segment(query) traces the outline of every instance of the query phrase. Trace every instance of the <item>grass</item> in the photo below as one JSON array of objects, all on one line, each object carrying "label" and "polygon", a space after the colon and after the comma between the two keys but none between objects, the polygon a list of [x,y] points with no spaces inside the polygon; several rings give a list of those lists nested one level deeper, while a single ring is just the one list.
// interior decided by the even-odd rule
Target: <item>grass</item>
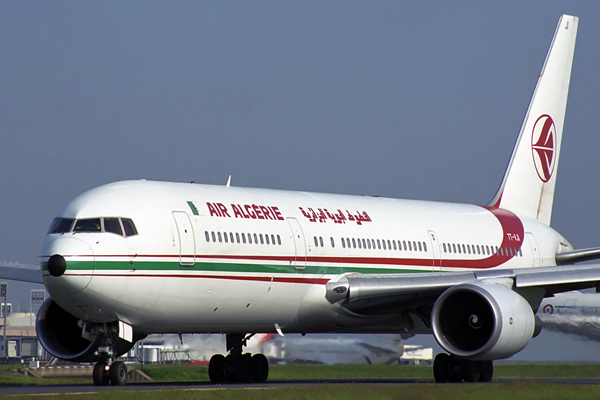
[{"label": "grass", "polygon": [[[600,396],[600,386],[546,384],[537,382],[507,382],[509,383],[439,385],[433,384],[418,384],[397,386],[385,385],[333,385],[301,386],[266,389],[217,389],[205,390],[201,389],[183,390],[130,391],[109,389],[98,393],[82,394],[69,394],[67,399],[74,400],[80,399],[93,400],[122,400],[142,398],[149,400],[213,399],[218,400],[280,400],[284,399],[297,400],[311,399],[326,400],[370,400],[387,399],[418,400],[422,399],[433,400],[459,400],[482,399],[490,400],[521,399],[541,400],[552,399],[575,399],[579,400],[596,399]],[[0,396],[3,399],[17,398],[21,399],[28,396],[7,396]],[[42,395],[30,396],[35,399],[50,397]],[[56,394],[49,398],[57,398]]]},{"label": "grass", "polygon": [[[330,366],[286,365],[272,365],[270,369],[269,380],[344,379],[432,379],[432,368],[428,366],[376,365],[334,365]],[[495,364],[494,378],[600,378],[600,364]],[[203,365],[185,364],[175,364],[167,365],[156,364],[137,366],[157,382],[209,382],[207,367]],[[91,383],[91,378],[47,378],[43,379],[7,374],[5,373],[17,367],[13,366],[0,366],[0,386],[31,385],[82,384],[87,384]]]}]

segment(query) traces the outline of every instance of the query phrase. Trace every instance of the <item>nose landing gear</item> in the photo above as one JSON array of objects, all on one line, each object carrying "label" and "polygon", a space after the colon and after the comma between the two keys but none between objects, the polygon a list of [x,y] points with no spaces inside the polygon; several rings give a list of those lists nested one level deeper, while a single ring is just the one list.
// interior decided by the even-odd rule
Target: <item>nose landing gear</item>
[{"label": "nose landing gear", "polygon": [[126,385],[128,372],[125,363],[117,361],[110,364],[106,362],[99,362],[94,366],[93,373],[93,382],[95,386],[106,386],[110,383],[114,386],[122,386]]},{"label": "nose landing gear", "polygon": [[232,383],[247,382],[264,382],[268,379],[269,367],[267,358],[262,354],[258,354],[252,355],[248,353],[242,354],[242,351],[247,342],[253,335],[237,334],[227,334],[226,339],[227,349],[230,353],[226,356],[219,354],[213,355],[209,363],[209,377],[212,383],[221,383],[228,382]]}]

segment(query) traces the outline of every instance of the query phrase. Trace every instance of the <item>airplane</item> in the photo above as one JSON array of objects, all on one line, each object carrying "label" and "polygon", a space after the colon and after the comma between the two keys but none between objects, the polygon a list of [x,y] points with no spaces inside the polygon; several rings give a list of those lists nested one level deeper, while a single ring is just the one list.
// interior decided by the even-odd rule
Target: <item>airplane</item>
[{"label": "airplane", "polygon": [[[401,343],[403,335],[395,334],[314,334],[304,336],[296,334],[287,334],[283,337],[272,333],[270,334],[257,334],[247,341],[246,349],[251,352],[260,352],[268,356],[270,363],[317,365],[350,364],[389,364],[398,363],[400,358],[403,354],[405,346]],[[163,360],[168,357],[175,351],[186,356],[186,361],[198,361],[209,360],[211,356],[225,346],[225,337],[217,334],[183,335],[180,339],[178,335],[168,334],[166,335],[151,335],[139,342],[143,344],[144,348],[151,346],[162,349],[167,349],[166,355]]]},{"label": "airplane", "polygon": [[225,333],[227,355],[214,354],[209,361],[209,377],[212,382],[265,382],[268,377],[269,364],[265,355],[244,353],[244,347],[253,334],[368,333],[432,334],[446,352],[436,355],[432,369],[436,382],[492,380],[493,360],[507,358],[523,349],[542,326],[534,314],[543,299],[559,292],[597,287],[600,280],[600,264],[576,264],[600,258],[600,249],[575,250],[565,238],[549,226],[578,21],[578,17],[563,15],[560,19],[500,188],[489,204],[483,206],[362,196],[355,196],[142,180],[111,183],[85,192],[68,203],[51,224],[41,252],[41,269],[44,283],[50,296],[37,315],[37,334],[46,351],[63,360],[95,362],[93,378],[94,385],[126,385],[128,368],[115,358],[129,350],[135,342],[151,334]]},{"label": "airplane", "polygon": [[600,341],[600,294],[594,293],[585,293],[574,291],[573,292],[561,293],[557,294],[553,297],[549,298],[543,300],[537,313],[543,325],[544,330],[552,331],[566,334],[582,340],[595,341]]}]

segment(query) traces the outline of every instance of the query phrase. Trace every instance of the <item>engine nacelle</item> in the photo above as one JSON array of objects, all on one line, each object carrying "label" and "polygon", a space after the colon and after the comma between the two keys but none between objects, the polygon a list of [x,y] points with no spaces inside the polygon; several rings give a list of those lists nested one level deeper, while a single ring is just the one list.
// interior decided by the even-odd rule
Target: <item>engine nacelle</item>
[{"label": "engine nacelle", "polygon": [[534,314],[528,302],[514,291],[498,284],[477,282],[457,285],[445,291],[438,299],[433,308],[431,320],[435,338],[441,347],[451,354],[467,359],[478,360],[490,360],[507,358],[523,349],[529,342],[534,334],[535,324]]},{"label": "engine nacelle", "polygon": [[56,357],[64,360],[78,362],[93,362],[103,360],[107,357],[98,353],[99,347],[110,345],[117,357],[130,350],[136,341],[142,337],[131,332],[131,326],[127,340],[123,339],[123,332],[119,332],[122,323],[116,322],[108,324],[83,324],[78,317],[73,316],[58,305],[53,299],[50,298],[44,302],[37,315],[36,324],[37,335],[43,347],[50,353]]},{"label": "engine nacelle", "polygon": [[50,353],[56,357],[65,360],[77,362],[86,362],[99,361],[100,357],[97,355],[97,351],[102,343],[103,335],[94,335],[91,341],[82,337],[82,328],[79,324],[80,319],[70,314],[63,309],[50,297],[43,304],[38,313],[36,321],[36,329],[37,335],[43,347]]}]

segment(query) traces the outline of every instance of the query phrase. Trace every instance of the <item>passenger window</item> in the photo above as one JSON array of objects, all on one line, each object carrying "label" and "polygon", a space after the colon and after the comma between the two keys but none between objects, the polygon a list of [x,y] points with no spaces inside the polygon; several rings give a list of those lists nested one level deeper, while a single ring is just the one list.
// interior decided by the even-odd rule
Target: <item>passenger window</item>
[{"label": "passenger window", "polygon": [[267,234],[265,234],[265,240],[267,245],[268,245],[270,244],[269,239],[269,235]]},{"label": "passenger window", "polygon": [[394,240],[392,240],[393,246],[393,250],[397,250],[396,241]]},{"label": "passenger window", "polygon": [[233,243],[234,243],[234,236],[232,232],[230,232],[230,242]]},{"label": "passenger window", "polygon": [[217,232],[218,240],[221,244],[222,240],[222,237],[221,232],[218,232],[218,234]]},{"label": "passenger window", "polygon": [[342,247],[345,248],[345,241],[343,237],[341,239]]},{"label": "passenger window", "polygon": [[315,247],[318,247],[318,240],[316,236],[314,236],[314,243]]},{"label": "passenger window", "polygon": [[421,242],[418,242],[418,245],[419,251],[424,251],[422,250],[422,246]]},{"label": "passenger window", "polygon": [[277,235],[277,239],[278,245],[281,245],[281,240],[280,235]]},{"label": "passenger window", "polygon": [[407,249],[407,245],[406,241],[403,241],[403,247],[406,252]]},{"label": "passenger window", "polygon": [[427,250],[427,246],[425,242],[423,242],[423,248],[426,253]]},{"label": "passenger window", "polygon": [[260,244],[264,244],[263,235],[261,234],[259,234],[260,240]]},{"label": "passenger window", "polygon": [[236,241],[239,245],[240,241],[240,236],[238,232],[236,232]]},{"label": "passenger window", "polygon": [[319,237],[320,246],[323,247],[324,247],[323,240],[323,238],[321,237]]},{"label": "passenger window", "polygon": [[335,243],[333,237],[330,237],[331,247],[334,248],[335,248]]},{"label": "passenger window", "polygon": [[386,241],[384,240],[382,240],[382,246],[385,251],[387,249],[386,245]]},{"label": "passenger window", "polygon": [[390,251],[392,249],[391,242],[390,244],[390,240],[387,240],[387,247]]},{"label": "passenger window", "polygon": [[409,240],[408,245],[409,251],[412,251],[412,245],[410,241]]},{"label": "passenger window", "polygon": [[366,245],[364,237],[362,240],[363,248],[366,248],[365,243]]},{"label": "passenger window", "polygon": [[361,249],[362,248],[361,244],[361,240],[359,239],[357,239],[358,244],[358,248]]},{"label": "passenger window", "polygon": [[353,237],[352,239],[352,242],[353,248],[356,248],[356,241]]},{"label": "passenger window", "polygon": [[381,249],[381,243],[379,239],[377,239],[377,248],[380,249]]},{"label": "passenger window", "polygon": [[228,243],[228,235],[225,231],[223,234],[224,238],[224,242],[227,243]]},{"label": "passenger window", "polygon": [[241,235],[242,239],[242,243],[245,244],[246,242],[246,238],[245,233],[242,233]]},{"label": "passenger window", "polygon": [[210,242],[210,237],[208,231],[205,231],[205,236],[206,242]]},{"label": "passenger window", "polygon": [[470,245],[465,246],[467,247],[467,250],[468,254],[471,254],[471,249]]},{"label": "passenger window", "polygon": [[258,244],[258,238],[256,233],[253,234],[254,238],[254,243],[257,244]]},{"label": "passenger window", "polygon": [[[367,239],[367,245],[370,250],[372,246],[371,245],[371,240],[369,239]],[[374,245],[373,243],[373,247],[374,249]]]},{"label": "passenger window", "polygon": [[121,221],[125,232],[125,236],[130,237],[128,236],[133,236],[138,234],[137,230],[132,220],[126,218],[122,218]]},{"label": "passenger window", "polygon": [[91,219],[87,219],[77,220],[74,228],[74,232],[101,232],[101,223],[100,218],[95,218]]},{"label": "passenger window", "polygon": [[462,254],[461,249],[461,248],[460,244],[457,245],[458,251],[459,252],[457,253]]},{"label": "passenger window", "polygon": [[444,253],[447,253],[446,243],[443,243],[443,249]]},{"label": "passenger window", "polygon": [[215,233],[213,230],[211,233],[213,243],[214,242],[216,242],[216,238]]},{"label": "passenger window", "polygon": [[271,242],[274,246],[275,244],[275,239],[274,234],[271,234]]},{"label": "passenger window", "polygon": [[252,244],[252,235],[250,232],[248,235],[248,243],[251,244]]}]

